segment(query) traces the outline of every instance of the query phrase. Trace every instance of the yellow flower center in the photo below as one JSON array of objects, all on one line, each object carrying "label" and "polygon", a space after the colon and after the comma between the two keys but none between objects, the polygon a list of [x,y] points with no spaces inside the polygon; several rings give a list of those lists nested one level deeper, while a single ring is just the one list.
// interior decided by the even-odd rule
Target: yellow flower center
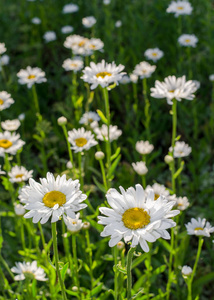
[{"label": "yellow flower center", "polygon": [[175,92],[175,90],[171,90],[168,92],[173,93]]},{"label": "yellow flower center", "polygon": [[83,47],[85,45],[86,41],[84,40],[79,43],[78,44],[79,47]]},{"label": "yellow flower center", "polygon": [[155,193],[154,198],[154,200],[157,200],[160,196],[160,195]]},{"label": "yellow flower center", "polygon": [[26,78],[31,79],[33,79],[37,77],[34,75],[30,75]]},{"label": "yellow flower center", "polygon": [[78,223],[75,221],[73,221],[72,224],[75,225]]},{"label": "yellow flower center", "polygon": [[144,209],[135,207],[137,208],[131,208],[125,211],[122,217],[122,220],[125,226],[126,227],[130,229],[134,230],[145,227],[150,221],[150,217],[149,215]]},{"label": "yellow flower center", "polygon": [[96,48],[96,46],[92,44],[91,45],[90,43],[89,48],[94,49]]},{"label": "yellow flower center", "polygon": [[179,10],[183,10],[185,8],[181,6],[178,6],[177,9]]},{"label": "yellow flower center", "polygon": [[0,105],[3,105],[4,102],[1,98],[0,101]]},{"label": "yellow flower center", "polygon": [[75,63],[71,63],[71,67],[75,67],[76,69],[77,65],[76,63]]},{"label": "yellow flower center", "polygon": [[185,39],[185,42],[188,43],[190,42],[190,39]]},{"label": "yellow flower center", "polygon": [[25,175],[23,174],[18,174],[14,177],[17,178],[21,178]]},{"label": "yellow flower center", "polygon": [[75,142],[78,147],[82,147],[87,144],[88,140],[87,142],[87,139],[83,138],[79,138],[75,139]]},{"label": "yellow flower center", "polygon": [[100,72],[96,74],[97,79],[99,77],[104,78],[106,76],[111,76],[112,74],[108,72]]},{"label": "yellow flower center", "polygon": [[156,57],[157,55],[157,53],[152,53],[152,55]]},{"label": "yellow flower center", "polygon": [[0,142],[0,147],[6,149],[10,148],[13,144],[12,142],[6,139],[1,139]]},{"label": "yellow flower center", "polygon": [[65,194],[59,191],[52,191],[47,193],[46,193],[43,198],[43,202],[45,205],[46,206],[51,208],[55,206],[57,203],[60,207],[61,206],[66,203],[66,198]]},{"label": "yellow flower center", "polygon": [[195,230],[202,230],[204,229],[200,227],[196,227]]}]

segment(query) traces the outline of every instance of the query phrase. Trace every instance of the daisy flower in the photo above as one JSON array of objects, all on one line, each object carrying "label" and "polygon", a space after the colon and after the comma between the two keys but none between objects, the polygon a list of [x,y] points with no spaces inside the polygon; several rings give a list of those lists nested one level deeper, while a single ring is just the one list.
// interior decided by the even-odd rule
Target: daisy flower
[{"label": "daisy flower", "polygon": [[42,24],[41,23],[41,19],[37,17],[33,17],[35,18],[32,18],[31,22],[36,25]]},{"label": "daisy flower", "polygon": [[214,74],[210,74],[212,75],[209,75],[209,80],[212,82],[214,82]]},{"label": "daisy flower", "polygon": [[57,36],[56,38],[56,33],[53,31],[47,31],[43,36],[44,39],[46,43],[56,40]]},{"label": "daisy flower", "polygon": [[71,149],[74,150],[75,153],[85,151],[83,150],[88,150],[92,147],[98,144],[98,143],[99,142],[95,141],[94,136],[91,132],[92,131],[86,131],[83,127],[78,129],[73,129],[72,131],[68,131],[68,140],[71,145],[72,145]]},{"label": "daisy flower", "polygon": [[151,189],[154,191],[154,200],[156,200],[161,196],[163,196],[169,200],[168,197],[169,199],[170,194],[168,190],[167,190],[165,186],[157,183],[154,183],[152,186],[148,185],[145,190],[145,193],[148,194]]},{"label": "daisy flower", "polygon": [[10,155],[14,155],[18,152],[17,151],[21,149],[25,143],[25,142],[20,139],[20,135],[15,133],[12,133],[12,134],[8,131],[4,131],[6,132],[0,132],[0,156],[3,157],[5,156],[5,153],[12,154]]},{"label": "daisy flower", "polygon": [[[108,139],[108,129],[107,125],[103,124],[100,128],[98,127],[97,127],[93,129],[97,136],[97,140],[98,139],[102,141],[107,141]],[[112,140],[116,140],[122,135],[122,131],[116,126],[110,125],[109,128],[109,134],[110,142],[114,141]]]},{"label": "daisy flower", "polygon": [[72,52],[76,55],[85,55],[86,51],[85,46],[89,39],[86,38],[79,35],[71,35],[67,37],[64,43],[64,47],[65,47],[72,50]]},{"label": "daisy flower", "polygon": [[100,233],[102,237],[110,236],[109,246],[112,247],[116,245],[123,238],[126,243],[131,241],[131,247],[136,247],[139,243],[143,251],[148,252],[149,248],[147,242],[154,242],[159,238],[170,239],[170,234],[165,230],[175,226],[177,224],[170,218],[179,214],[180,210],[171,210],[175,202],[173,201],[168,202],[162,195],[155,202],[154,197],[154,192],[152,189],[146,197],[144,190],[140,184],[136,184],[135,189],[132,186],[125,191],[121,186],[120,188],[121,194],[115,189],[111,189],[107,192],[106,196],[108,203],[111,208],[103,207],[99,209],[101,213],[105,215],[105,217],[99,216],[99,224],[105,225],[104,231]]},{"label": "daisy flower", "polygon": [[93,51],[98,51],[102,52],[103,50],[104,44],[100,39],[96,38],[93,38],[89,39],[85,45],[85,48],[87,52],[88,50],[88,55],[94,54],[93,53]]},{"label": "daisy flower", "polygon": [[149,154],[153,151],[154,147],[153,145],[148,142],[150,141],[144,141],[142,140],[137,142],[135,147],[137,152],[138,152],[143,155],[145,154]]},{"label": "daisy flower", "polygon": [[1,56],[0,59],[0,68],[1,70],[1,66],[8,65],[10,60],[10,57],[7,55],[5,54]]},{"label": "daisy flower", "polygon": [[1,125],[4,130],[13,131],[15,131],[20,127],[21,123],[19,120],[20,119],[16,119],[12,120],[7,120],[3,122],[1,122]]},{"label": "daisy flower", "polygon": [[23,216],[24,215],[26,211],[23,205],[18,203],[14,203],[14,210],[16,214],[16,215],[21,216]]},{"label": "daisy flower", "polygon": [[71,4],[73,3],[64,5],[62,12],[64,14],[77,12],[79,10],[79,6],[75,4]]},{"label": "daisy flower", "polygon": [[9,173],[8,174],[10,178],[9,177],[10,182],[15,183],[15,182],[19,182],[28,181],[32,176],[33,170],[27,171],[25,167],[15,165],[17,166],[12,167]]},{"label": "daisy flower", "polygon": [[32,263],[28,262],[20,263],[22,262],[16,262],[15,264],[16,266],[12,268],[11,269],[12,272],[17,274],[19,274],[14,277],[14,280],[18,281],[26,279],[35,279],[39,281],[44,281],[49,280],[44,276],[46,275],[44,271],[41,267],[37,267],[37,261],[33,261]]},{"label": "daisy flower", "polygon": [[92,90],[96,88],[99,84],[103,88],[107,87],[112,83],[116,83],[118,86],[118,83],[122,78],[123,75],[127,73],[123,72],[121,72],[124,68],[124,66],[120,64],[119,66],[116,66],[115,62],[110,63],[106,63],[103,59],[102,62],[97,64],[93,62],[90,63],[90,67],[86,67],[83,71],[83,76],[80,78],[82,79],[86,82],[90,84],[91,84],[91,88]]},{"label": "daisy flower", "polygon": [[123,21],[119,20],[115,22],[115,26],[116,28],[120,28],[122,26],[122,22]]},{"label": "daisy flower", "polygon": [[173,75],[174,76],[169,76],[164,79],[164,83],[157,80],[155,82],[155,87],[151,88],[151,96],[155,98],[165,98],[167,99],[167,103],[171,105],[173,104],[172,99],[177,99],[175,100],[180,101],[183,99],[189,100],[193,100],[195,96],[193,93],[196,91],[196,87],[193,81],[192,80],[186,81],[186,77],[184,76],[177,78]]},{"label": "daisy flower", "polygon": [[81,70],[82,69],[84,64],[81,58],[79,57],[75,57],[72,59],[69,58],[64,61],[62,67],[67,71],[74,71],[76,74],[76,72]]},{"label": "daisy flower", "polygon": [[144,54],[146,58],[153,61],[154,62],[158,61],[159,59],[163,57],[164,54],[163,51],[162,51],[158,48],[154,48],[152,49],[147,49]]},{"label": "daisy flower", "polygon": [[129,76],[128,75],[124,75],[120,81],[118,82],[121,84],[127,84],[131,82],[131,80]]},{"label": "daisy flower", "polygon": [[151,65],[147,62],[143,61],[136,65],[134,70],[133,73],[138,76],[142,79],[144,78],[148,78],[152,76],[150,75],[155,71],[156,67],[157,66]]},{"label": "daisy flower", "polygon": [[197,41],[198,43],[198,38],[193,34],[182,34],[178,39],[178,41],[181,46],[192,47],[196,47]]},{"label": "daisy flower", "polygon": [[81,219],[79,219],[80,215],[80,213],[77,213],[75,218],[71,218],[67,216],[68,217],[64,216],[63,218],[67,227],[67,230],[70,232],[74,233],[80,231],[83,225],[83,223]]},{"label": "daisy flower", "polygon": [[204,236],[209,237],[210,237],[210,233],[214,232],[214,227],[212,227],[210,223],[204,218],[203,219],[199,218],[198,219],[192,218],[191,218],[191,222],[185,224],[187,231],[188,235]]},{"label": "daisy flower", "polygon": [[5,43],[0,43],[0,55],[6,52],[7,48],[6,50]]},{"label": "daisy flower", "polygon": [[65,26],[61,28],[61,31],[63,34],[67,34],[73,32],[74,28],[72,26],[68,25]]},{"label": "daisy flower", "polygon": [[193,271],[192,268],[186,265],[184,266],[183,266],[181,271],[184,278],[186,278],[191,275]]},{"label": "daisy flower", "polygon": [[40,183],[38,183],[30,177],[29,181],[29,185],[21,189],[20,193],[19,198],[22,203],[25,203],[25,208],[30,211],[23,216],[26,218],[33,218],[33,223],[37,223],[40,221],[41,225],[42,224],[46,223],[52,215],[51,223],[55,222],[59,220],[61,216],[65,214],[72,218],[75,218],[75,212],[76,212],[86,207],[88,205],[81,203],[88,197],[80,191],[80,187],[79,180],[71,180],[73,179],[66,180],[66,175],[60,176],[58,175],[56,179],[52,173],[48,172],[46,178],[40,178]]},{"label": "daisy flower", "polygon": [[131,82],[136,83],[137,83],[138,79],[138,76],[137,75],[132,73],[131,75],[130,73],[130,78]]},{"label": "daisy flower", "polygon": [[14,101],[13,99],[12,99],[10,94],[5,91],[1,91],[3,92],[0,92],[0,111],[4,110],[5,109],[10,107],[12,103],[13,105]]},{"label": "daisy flower", "polygon": [[[177,141],[175,142],[174,151],[174,155],[172,155],[176,158],[190,156],[188,155],[192,152],[192,148],[189,145],[182,141]],[[169,149],[170,153],[171,151],[172,153],[173,149],[171,146]]]},{"label": "daisy flower", "polygon": [[177,17],[181,15],[191,15],[193,9],[190,3],[191,2],[185,1],[172,1],[168,7],[166,11],[168,12],[166,13],[174,13],[175,15],[175,17]]},{"label": "daisy flower", "polygon": [[187,197],[176,197],[175,199],[176,201],[176,205],[175,203],[176,208],[182,211],[186,210],[189,206],[190,205],[189,201]]},{"label": "daisy flower", "polygon": [[99,115],[95,112],[90,111],[85,113],[84,113],[81,118],[79,122],[81,124],[87,125],[93,122],[94,121],[98,121],[96,122],[100,121],[100,119]]},{"label": "daisy flower", "polygon": [[148,172],[148,168],[146,166],[145,162],[141,161],[140,162],[132,163],[132,166],[135,172],[141,176],[146,174]]},{"label": "daisy flower", "polygon": [[41,70],[41,69],[37,67],[33,68],[29,66],[25,69],[21,69],[17,74],[18,78],[19,78],[18,82],[21,84],[27,84],[27,87],[30,88],[34,85],[32,84],[46,82],[47,80],[45,77],[45,72]]},{"label": "daisy flower", "polygon": [[87,16],[89,17],[84,17],[82,20],[82,24],[85,26],[83,27],[90,28],[96,23],[96,20],[94,16]]},{"label": "daisy flower", "polygon": [[103,0],[103,4],[105,5],[109,5],[111,2],[111,0]]}]

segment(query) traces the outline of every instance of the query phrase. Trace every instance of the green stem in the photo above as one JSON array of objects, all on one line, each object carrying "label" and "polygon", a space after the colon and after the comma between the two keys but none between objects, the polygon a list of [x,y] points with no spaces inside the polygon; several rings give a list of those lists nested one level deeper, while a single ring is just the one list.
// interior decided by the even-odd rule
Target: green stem
[{"label": "green stem", "polygon": [[93,289],[93,274],[92,263],[93,263],[92,259],[93,257],[92,258],[93,255],[90,242],[89,231],[87,230],[85,231],[86,243],[89,256],[89,263],[90,273],[91,285],[91,289]]},{"label": "green stem", "polygon": [[79,294],[80,292],[80,286],[79,282],[78,269],[77,251],[76,246],[76,238],[75,234],[72,234],[72,248],[73,254],[74,270],[74,277],[75,285],[77,286],[78,290]]},{"label": "green stem", "polygon": [[172,266],[174,251],[174,228],[172,228],[171,231],[171,248],[169,260],[169,265],[168,276],[168,280],[166,290],[166,299],[169,300],[171,287],[172,277],[171,279],[172,275]]},{"label": "green stem", "polygon": [[38,227],[40,232],[43,248],[46,253],[46,246],[45,239],[42,227],[39,221],[38,223]]},{"label": "green stem", "polygon": [[129,253],[128,251],[127,262],[127,300],[130,300],[131,298],[132,281],[132,275],[131,271],[132,265],[132,260],[133,254],[135,250],[135,248],[130,248]]},{"label": "green stem", "polygon": [[52,224],[52,234],[53,240],[54,254],[56,269],[57,275],[59,279],[61,288],[62,295],[62,299],[64,300],[68,300],[67,299],[65,291],[64,282],[63,282],[59,268],[59,258],[58,254],[57,239],[57,235],[56,222],[55,222],[53,223]]},{"label": "green stem", "polygon": [[118,298],[118,274],[119,276],[117,268],[118,260],[117,262],[118,250],[117,246],[118,245],[114,246],[113,250],[114,260],[115,275],[114,278],[114,300],[117,300]]},{"label": "green stem", "polygon": [[[111,150],[110,133],[110,121],[111,123],[110,116],[110,112],[109,101],[108,92],[107,88],[103,88],[104,99],[105,101],[105,106],[107,122],[107,128],[108,132],[107,145],[106,149],[107,151],[107,175],[111,165],[111,159],[110,161],[111,155]],[[109,182],[107,182],[109,188]]]},{"label": "green stem", "polygon": [[99,160],[100,165],[102,174],[103,182],[106,192],[108,189],[106,178],[104,165],[102,160]]},{"label": "green stem", "polygon": [[38,98],[36,90],[35,84],[32,85],[32,90],[34,102],[35,107],[36,111],[36,113],[40,114],[40,110],[39,105]]},{"label": "green stem", "polygon": [[82,190],[84,183],[83,183],[82,168],[82,156],[80,151],[78,154],[78,159],[79,173],[80,187]]},{"label": "green stem", "polygon": [[151,141],[151,137],[149,125],[150,125],[150,117],[149,110],[150,104],[147,94],[147,79],[145,78],[143,78],[143,95],[145,103],[144,108],[145,121],[144,123],[146,130],[147,138],[150,142]]},{"label": "green stem", "polygon": [[[173,158],[174,158],[174,150],[176,137],[177,121],[177,100],[175,99],[173,99],[172,112],[172,139],[171,144],[172,148]],[[175,160],[173,159],[172,163],[171,164],[171,169],[172,185],[172,189],[174,195],[176,192],[176,187],[174,175],[175,173]]]},{"label": "green stem", "polygon": [[196,272],[197,267],[201,252],[202,246],[204,241],[202,237],[202,236],[199,237],[198,247],[195,263],[193,269],[193,271],[190,278],[191,284],[193,280]]},{"label": "green stem", "polygon": [[65,137],[67,145],[69,156],[70,161],[72,164],[72,168],[74,168],[73,163],[73,158],[71,148],[71,146],[68,140],[68,134],[67,130],[66,125],[62,125],[62,127]]}]

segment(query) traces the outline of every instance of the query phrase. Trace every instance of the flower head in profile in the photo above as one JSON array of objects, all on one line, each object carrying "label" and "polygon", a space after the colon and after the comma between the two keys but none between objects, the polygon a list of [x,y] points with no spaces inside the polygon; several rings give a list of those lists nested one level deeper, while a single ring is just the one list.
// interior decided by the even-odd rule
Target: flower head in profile
[{"label": "flower head in profile", "polygon": [[5,109],[10,107],[12,103],[13,105],[14,101],[13,99],[12,99],[10,94],[5,91],[1,91],[3,92],[0,92],[0,111],[4,110]]},{"label": "flower head in profile", "polygon": [[62,67],[67,71],[74,71],[76,74],[76,72],[81,70],[82,69],[84,64],[81,58],[79,57],[75,57],[71,59],[69,58],[64,61]]},{"label": "flower head in profile", "polygon": [[31,280],[35,279],[39,281],[45,281],[49,279],[45,278],[46,275],[45,272],[42,268],[37,266],[37,261],[33,261],[32,263],[28,262],[22,262],[24,263],[18,262],[15,263],[16,266],[12,268],[11,269],[12,272],[18,274],[14,278],[15,281],[18,281],[27,279],[31,279]]},{"label": "flower head in profile", "polygon": [[134,163],[132,163],[132,166],[134,170],[137,174],[141,176],[146,174],[148,172],[148,168],[146,166],[145,162],[141,161]]},{"label": "flower head in profile", "polygon": [[73,32],[74,29],[73,26],[67,25],[65,27],[64,25],[61,29],[61,31],[63,34],[67,34]]},{"label": "flower head in profile", "polygon": [[83,27],[90,28],[96,23],[96,20],[94,16],[87,16],[89,17],[84,17],[82,20],[82,24],[85,26]]},{"label": "flower head in profile", "polygon": [[88,197],[80,191],[80,187],[79,180],[71,180],[73,179],[66,180],[66,175],[60,176],[58,175],[55,180],[53,173],[48,172],[45,178],[40,179],[41,184],[30,178],[29,183],[26,187],[22,188],[19,197],[20,201],[25,204],[25,209],[29,211],[25,214],[24,218],[33,218],[33,223],[37,223],[39,222],[42,224],[46,223],[51,216],[51,223],[55,222],[59,220],[61,216],[66,215],[72,218],[75,218],[75,213],[88,206],[82,202]]},{"label": "flower head in profile", "polygon": [[152,76],[150,75],[155,71],[156,67],[157,66],[152,65],[151,66],[148,62],[144,61],[136,65],[134,70],[133,73],[138,76],[142,79],[144,78],[148,78]]},{"label": "flower head in profile", "polygon": [[197,41],[198,43],[198,38],[193,34],[182,34],[178,39],[178,41],[181,46],[190,47],[196,47]]},{"label": "flower head in profile", "polygon": [[[192,152],[192,148],[189,145],[182,141],[177,141],[176,140],[174,149],[174,153],[173,157],[177,158],[181,157],[185,157],[190,156],[188,155]],[[172,153],[173,149],[171,146],[169,149],[170,153],[171,151]]]},{"label": "flower head in profile", "polygon": [[166,13],[174,13],[175,15],[175,17],[177,17],[181,15],[191,15],[193,9],[190,3],[191,2],[185,1],[172,1],[168,7],[166,11],[168,12]]},{"label": "flower head in profile", "polygon": [[78,129],[73,129],[72,131],[68,131],[68,140],[71,145],[72,145],[71,149],[74,150],[75,153],[85,151],[83,150],[88,150],[92,147],[98,144],[96,140],[94,139],[94,135],[90,132],[92,131],[86,131],[83,127]]},{"label": "flower head in profile", "polygon": [[186,210],[189,206],[190,204],[188,199],[185,195],[184,197],[175,197],[176,202],[175,207],[180,210],[182,211]]},{"label": "flower head in profile", "polygon": [[0,43],[0,55],[6,52],[7,48],[6,50],[5,43]]},{"label": "flower head in profile", "polygon": [[193,100],[195,96],[194,93],[197,89],[195,84],[192,80],[186,81],[186,77],[184,76],[177,78],[174,76],[169,76],[164,79],[164,83],[157,80],[155,82],[155,87],[151,88],[151,95],[152,97],[160,99],[165,98],[167,99],[167,103],[171,105],[173,104],[172,100],[173,98],[177,100],[177,101],[181,101],[183,99],[189,100]]},{"label": "flower head in profile", "polygon": [[79,10],[79,6],[75,4],[71,3],[69,4],[64,5],[62,12],[64,14],[73,13],[78,11]]},{"label": "flower head in profile", "polygon": [[[93,129],[97,136],[97,140],[98,139],[102,141],[107,141],[108,139],[108,129],[107,125],[104,124],[100,127],[96,127]],[[109,138],[111,143],[114,140],[116,140],[122,135],[122,131],[115,125],[110,125],[109,128]]]},{"label": "flower head in profile", "polygon": [[144,141],[142,140],[137,142],[135,147],[137,152],[138,152],[143,155],[145,154],[149,154],[153,151],[154,147],[153,145],[148,142],[150,141]]},{"label": "flower head in profile", "polygon": [[147,242],[154,242],[159,238],[170,239],[170,236],[166,229],[173,228],[176,224],[171,218],[180,213],[178,210],[171,210],[175,202],[173,201],[168,202],[165,198],[161,196],[155,202],[154,197],[154,193],[151,189],[146,197],[144,190],[140,184],[136,184],[135,188],[131,187],[125,191],[121,186],[120,188],[121,194],[115,189],[111,189],[107,192],[106,196],[108,203],[111,208],[104,207],[100,208],[100,212],[106,216],[99,216],[99,224],[106,225],[101,235],[102,237],[110,236],[109,246],[112,247],[116,245],[123,238],[126,243],[131,241],[131,247],[136,247],[139,243],[143,251],[148,252],[149,248]]},{"label": "flower head in profile", "polygon": [[4,130],[13,131],[15,131],[20,127],[21,123],[18,119],[13,119],[15,120],[7,120],[3,122],[1,122],[1,125]]},{"label": "flower head in profile", "polygon": [[95,121],[98,121],[96,122],[100,121],[100,117],[99,116],[96,112],[90,111],[89,112],[85,112],[82,116],[79,122],[81,124],[88,125]]},{"label": "flower head in profile", "polygon": [[83,75],[81,78],[86,82],[90,84],[92,90],[96,88],[99,84],[103,88],[108,87],[110,84],[114,83],[119,84],[117,83],[121,80],[123,75],[127,73],[124,72],[120,72],[124,69],[124,65],[120,65],[116,66],[115,62],[110,63],[106,63],[105,60],[101,60],[103,61],[97,64],[93,62],[90,63],[90,67],[86,67],[83,71]]},{"label": "flower head in profile", "polygon": [[44,39],[46,43],[53,41],[55,41],[57,39],[56,34],[54,31],[47,31],[43,36]]},{"label": "flower head in profile", "polygon": [[41,70],[41,69],[37,67],[33,68],[29,66],[25,69],[22,69],[17,73],[18,79],[19,77],[18,82],[23,85],[24,84],[26,84],[28,88],[30,88],[34,85],[32,84],[46,82],[47,80],[45,77],[45,72]]},{"label": "flower head in profile", "polygon": [[155,62],[162,58],[164,54],[163,51],[162,51],[158,48],[150,48],[146,50],[144,54],[146,58],[153,61],[154,62]]},{"label": "flower head in profile", "polygon": [[32,176],[33,170],[27,171],[25,167],[16,165],[17,166],[12,167],[9,173],[8,172],[10,182],[15,183],[19,182],[28,181]]},{"label": "flower head in profile", "polygon": [[165,198],[169,200],[170,195],[169,191],[165,186],[158,183],[154,183],[152,186],[148,185],[145,190],[145,193],[148,194],[151,189],[154,191],[154,200],[157,200],[160,196],[164,196]]},{"label": "flower head in profile", "polygon": [[214,231],[214,227],[212,227],[210,223],[204,218],[203,219],[199,218],[198,219],[192,218],[191,217],[191,222],[185,224],[187,231],[188,235],[192,235],[201,236],[210,237],[210,233],[213,233]]},{"label": "flower head in profile", "polygon": [[80,231],[83,226],[83,223],[81,219],[79,219],[80,215],[80,213],[77,213],[75,218],[71,218],[67,216],[64,216],[63,218],[67,227],[67,230],[70,232],[74,233]]},{"label": "flower head in profile", "polygon": [[14,155],[18,152],[17,151],[21,149],[25,143],[24,141],[20,139],[20,135],[15,133],[12,133],[8,131],[4,131],[6,132],[0,132],[0,157],[4,157],[6,152],[7,153],[13,155]]}]

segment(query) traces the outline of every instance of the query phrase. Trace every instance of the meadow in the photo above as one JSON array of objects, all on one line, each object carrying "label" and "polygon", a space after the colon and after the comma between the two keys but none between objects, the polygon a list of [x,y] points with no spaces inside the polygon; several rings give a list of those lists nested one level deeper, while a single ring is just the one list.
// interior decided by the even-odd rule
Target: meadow
[{"label": "meadow", "polygon": [[120,0],[75,0],[71,3],[64,0],[1,0],[0,55],[0,299],[37,300],[83,299],[114,300],[146,299],[183,300],[214,300],[214,245],[213,241],[214,223],[214,55],[214,5],[212,1]]}]

